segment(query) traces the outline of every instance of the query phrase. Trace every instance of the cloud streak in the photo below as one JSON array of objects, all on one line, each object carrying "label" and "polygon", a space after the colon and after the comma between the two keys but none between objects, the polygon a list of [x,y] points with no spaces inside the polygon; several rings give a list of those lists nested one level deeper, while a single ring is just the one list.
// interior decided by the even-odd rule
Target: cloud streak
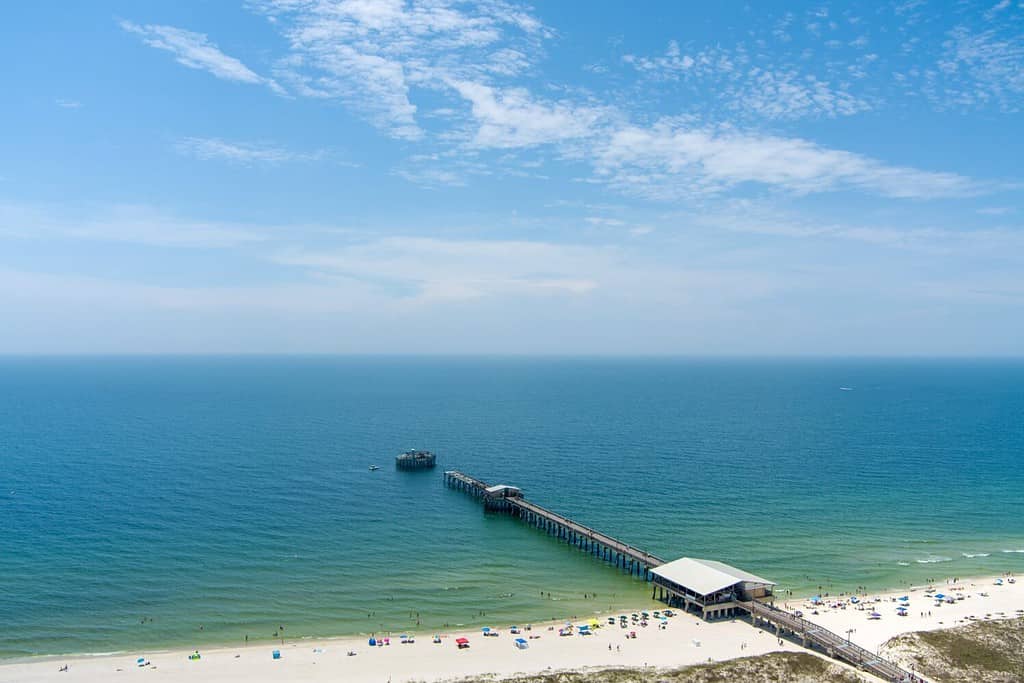
[{"label": "cloud streak", "polygon": [[975,195],[982,191],[974,181],[954,173],[938,173],[891,165],[859,154],[827,148],[803,139],[739,132],[731,129],[693,128],[662,122],[646,128],[634,126],[619,129],[596,151],[595,166],[598,179],[624,192],[653,199],[674,200],[717,194],[734,187],[748,183],[776,188],[799,194],[851,189],[871,192],[894,198],[925,199],[939,197]]},{"label": "cloud streak", "polygon": [[283,94],[283,90],[274,80],[261,76],[253,71],[239,60],[222,52],[206,35],[171,26],[151,24],[142,25],[125,20],[120,22],[121,28],[127,32],[140,36],[144,43],[151,47],[172,53],[178,63],[190,68],[205,71],[220,79],[235,82],[267,86],[276,93]]},{"label": "cloud streak", "polygon": [[477,83],[453,80],[448,83],[466,100],[471,103],[472,116],[477,127],[471,142],[472,146],[483,148],[507,148],[528,147],[587,137],[595,133],[595,127],[611,111],[606,108],[575,105],[569,102],[544,102],[536,99],[524,88],[513,88],[502,91]]},{"label": "cloud streak", "polygon": [[263,143],[241,142],[231,142],[218,138],[185,137],[176,144],[176,149],[180,154],[202,160],[218,160],[247,165],[262,163],[273,164],[288,162],[300,162],[317,161],[325,158],[325,152],[321,150],[305,153],[294,152],[279,146]]},{"label": "cloud streak", "polygon": [[189,248],[226,248],[258,243],[269,239],[269,232],[247,226],[218,222],[181,219],[149,207],[136,205],[119,205],[90,210],[55,213],[47,207],[12,203],[0,203],[0,236],[22,239],[65,239],[127,243],[158,247]]}]

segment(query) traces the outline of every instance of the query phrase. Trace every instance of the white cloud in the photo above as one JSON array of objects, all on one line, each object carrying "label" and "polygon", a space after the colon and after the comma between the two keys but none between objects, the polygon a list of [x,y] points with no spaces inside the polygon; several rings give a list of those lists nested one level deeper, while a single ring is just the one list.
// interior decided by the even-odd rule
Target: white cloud
[{"label": "white cloud", "polygon": [[833,87],[829,82],[791,66],[753,65],[753,58],[741,44],[730,50],[717,46],[707,48],[684,55],[677,41],[671,41],[664,55],[651,58],[627,54],[623,59],[645,77],[665,81],[683,81],[704,86],[705,90],[700,92],[701,99],[722,102],[727,110],[769,119],[792,119],[821,116],[832,117],[855,114],[872,108],[866,100],[856,96],[843,86]]},{"label": "white cloud", "polygon": [[1001,0],[984,13],[985,18],[990,20],[994,19],[997,15],[1010,6],[1012,0]]},{"label": "white cloud", "polygon": [[679,43],[673,40],[669,44],[664,55],[653,57],[646,57],[628,54],[623,57],[623,61],[647,76],[662,80],[677,80],[690,77],[720,77],[734,72],[740,66],[746,63],[748,59],[743,51],[730,52],[720,47],[707,48],[691,54],[683,54]]},{"label": "white cloud", "polygon": [[520,88],[507,89],[502,91],[479,83],[452,80],[448,83],[465,99],[471,103],[472,115],[477,127],[471,142],[473,146],[484,148],[503,148],[526,147],[586,137],[594,133],[596,124],[608,115],[608,110],[599,107],[579,106],[566,102],[545,102],[536,100],[527,90]]},{"label": "white cloud", "polygon": [[442,187],[463,187],[467,184],[466,175],[456,170],[440,167],[436,165],[425,165],[421,165],[399,168],[394,173],[413,184],[424,188],[431,189]]},{"label": "white cloud", "polygon": [[54,101],[56,105],[62,108],[69,109],[79,109],[82,105],[79,101],[75,100],[63,99],[58,99]]},{"label": "white cloud", "polygon": [[826,148],[805,140],[723,130],[678,127],[668,123],[660,123],[648,128],[632,126],[617,130],[604,145],[596,150],[595,166],[599,179],[622,191],[650,198],[675,199],[713,194],[744,183],[753,183],[770,186],[800,194],[845,189],[856,189],[898,198],[924,198],[971,195],[980,191],[972,181],[958,174],[929,172],[906,167],[894,166],[854,153]]},{"label": "white cloud", "polygon": [[903,226],[883,223],[861,224],[837,220],[821,220],[778,209],[767,203],[739,200],[729,202],[713,211],[706,212],[690,217],[695,224],[740,233],[810,240],[834,239],[861,243],[881,247],[910,250],[932,255],[1005,254],[1013,258],[1024,253],[1024,233],[1018,230],[1002,228],[961,229],[939,226]]},{"label": "white cloud", "polygon": [[278,146],[264,143],[240,142],[231,142],[216,138],[186,137],[179,141],[176,146],[179,153],[203,160],[221,160],[243,164],[266,163],[278,163],[296,161],[314,161],[323,159],[325,155],[323,150],[307,153],[297,153]]},{"label": "white cloud", "polygon": [[0,202],[0,236],[22,239],[72,239],[111,242],[120,242],[162,247],[201,248],[226,248],[262,242],[270,238],[266,231],[228,223],[181,219],[146,206],[122,205],[57,213],[48,207]]},{"label": "white cloud", "polygon": [[203,34],[190,31],[171,26],[150,24],[142,25],[129,21],[120,21],[123,30],[141,36],[144,43],[152,47],[170,52],[174,55],[177,62],[189,68],[206,71],[218,78],[225,80],[244,83],[265,85],[280,94],[284,92],[277,83],[254,72],[239,60],[224,53]]},{"label": "white cloud", "polygon": [[593,225],[611,227],[619,227],[625,225],[625,222],[619,219],[605,217],[591,216],[584,219],[587,223]]},{"label": "white cloud", "polygon": [[842,89],[833,89],[829,84],[811,75],[801,75],[795,71],[773,71],[754,68],[747,73],[741,85],[730,87],[723,92],[729,99],[727,106],[735,110],[746,111],[768,119],[794,119],[817,115],[831,117],[851,115],[871,109],[871,104]]},{"label": "white cloud", "polygon": [[935,70],[928,71],[923,89],[936,105],[942,108],[994,104],[1007,111],[1019,111],[1024,93],[1024,35],[991,29],[978,32],[960,26],[949,32],[949,39],[943,44],[944,53]]},{"label": "white cloud", "polygon": [[291,0],[260,0],[254,4],[272,19],[290,43],[291,54],[280,62],[276,72],[302,95],[342,99],[378,127],[401,139],[418,139],[424,134],[417,120],[417,107],[411,100],[412,87],[443,88],[443,78],[481,78],[517,75],[529,68],[540,49],[540,42],[552,33],[527,11],[497,0],[471,6],[442,0],[349,0],[310,3]]},{"label": "white cloud", "polygon": [[424,300],[472,299],[487,296],[515,294],[538,295],[584,295],[597,288],[602,269],[615,266],[618,257],[614,249],[608,248],[521,241],[458,241],[405,237],[390,237],[373,242],[353,245],[331,251],[286,250],[276,256],[277,262],[377,284],[385,290]]}]

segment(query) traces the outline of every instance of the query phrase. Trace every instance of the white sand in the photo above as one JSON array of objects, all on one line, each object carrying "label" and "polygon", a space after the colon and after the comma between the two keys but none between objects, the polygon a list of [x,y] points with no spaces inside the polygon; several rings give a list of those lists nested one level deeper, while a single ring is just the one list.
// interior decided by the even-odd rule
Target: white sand
[{"label": "white sand", "polygon": [[[187,661],[188,652],[140,653],[124,656],[37,660],[0,666],[0,681],[27,683],[39,681],[98,681],[159,678],[170,681],[234,681],[252,683],[291,681],[333,681],[372,682],[433,681],[486,673],[509,674],[557,669],[581,669],[587,667],[634,666],[672,667],[781,650],[796,651],[802,649],[787,642],[781,648],[774,636],[753,629],[747,621],[708,623],[676,613],[663,631],[652,621],[648,628],[605,625],[590,636],[561,636],[540,624],[520,637],[542,636],[529,641],[528,650],[516,650],[507,628],[501,628],[499,637],[483,637],[479,631],[446,634],[441,644],[431,643],[431,634],[417,634],[415,644],[400,644],[394,637],[390,646],[370,648],[366,639],[325,639],[274,646],[266,644],[202,651],[201,661]],[[471,648],[459,651],[454,639],[462,635],[470,638]],[[151,663],[151,667],[137,668],[136,658],[144,655]],[[271,652],[279,648],[282,658],[274,662]],[[71,666],[67,673],[57,672],[64,663]],[[638,634],[636,640],[624,637],[632,630]],[[348,650],[357,651],[357,656],[346,656]]]},{"label": "white sand", "polygon": [[[843,636],[848,629],[855,629],[849,636],[852,641],[872,651],[877,651],[880,645],[894,636],[907,632],[943,629],[972,623],[970,617],[978,621],[1024,616],[1024,579],[1010,585],[1004,578],[1002,587],[994,585],[995,577],[962,579],[955,583],[946,580],[897,592],[857,595],[861,602],[855,605],[849,602],[849,597],[823,599],[827,605],[814,606],[807,600],[784,600],[776,598],[777,606],[801,610],[805,618]],[[934,599],[925,591],[930,588],[939,594],[964,597],[952,604]],[[898,616],[896,610],[899,596],[908,596],[907,617]],[[882,615],[878,620],[868,619],[873,610]]]},{"label": "white sand", "polygon": [[[507,628],[500,628],[500,637],[482,637],[478,631],[446,634],[441,644],[432,644],[430,633],[419,633],[414,644],[401,644],[393,637],[391,646],[371,648],[363,638],[312,640],[278,646],[266,644],[203,650],[200,662],[187,661],[188,652],[140,652],[125,656],[39,659],[0,665],[0,682],[34,683],[40,681],[98,681],[158,678],[169,681],[233,681],[251,683],[290,681],[434,681],[489,672],[502,675],[590,667],[633,666],[674,667],[783,650],[802,651],[800,647],[751,627],[748,621],[700,622],[695,616],[677,614],[663,631],[653,622],[646,628],[603,625],[594,635],[561,637],[541,624],[522,636],[534,635],[527,650],[517,650]],[[870,597],[864,612],[844,598],[833,607],[818,607],[818,616],[811,613],[815,608],[803,600],[788,600],[789,607],[803,610],[806,617],[842,635],[852,628],[851,640],[873,651],[889,637],[909,631],[951,627],[965,623],[968,616],[1015,617],[1017,609],[1024,609],[1024,582],[995,587],[991,578],[960,581],[959,590],[942,582],[934,586],[940,593],[967,595],[962,601],[937,607],[934,599],[925,599],[924,587],[910,591],[910,617],[897,617],[893,600],[902,592]],[[458,651],[454,639],[463,634],[471,640],[470,649]],[[141,668],[135,665],[137,656],[146,657],[152,665]],[[872,608],[883,614],[879,621],[867,619]],[[270,652],[279,648],[283,659],[274,661]],[[69,672],[58,672],[59,666],[70,664]],[[624,637],[634,629],[637,639]],[[930,609],[932,616],[919,616]],[[350,649],[358,655],[346,656]]]}]

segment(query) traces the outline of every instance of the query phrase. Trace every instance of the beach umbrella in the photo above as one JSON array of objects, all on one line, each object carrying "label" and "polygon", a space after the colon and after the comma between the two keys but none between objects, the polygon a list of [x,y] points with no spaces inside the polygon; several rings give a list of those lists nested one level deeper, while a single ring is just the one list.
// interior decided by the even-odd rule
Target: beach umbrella
[{"label": "beach umbrella", "polygon": [[946,597],[944,594],[940,593],[936,593],[933,597],[939,600],[941,600],[945,598]]}]

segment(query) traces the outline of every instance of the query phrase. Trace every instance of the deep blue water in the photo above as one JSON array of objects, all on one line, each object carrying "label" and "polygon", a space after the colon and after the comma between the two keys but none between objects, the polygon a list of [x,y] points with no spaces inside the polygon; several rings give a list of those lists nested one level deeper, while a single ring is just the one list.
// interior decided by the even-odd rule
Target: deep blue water
[{"label": "deep blue water", "polygon": [[[520,485],[531,499],[663,556],[708,557],[734,563],[797,590],[885,587],[930,577],[1024,570],[1024,362],[927,360],[636,360],[213,357],[205,358],[0,358],[0,656],[115,651],[265,639],[283,624],[289,637],[526,621],[642,603],[650,597],[644,584],[509,518],[484,514],[477,503],[442,486],[441,470],[456,467],[486,480]],[[393,455],[410,447],[429,448],[440,455],[437,471],[405,474],[393,470]]]}]

